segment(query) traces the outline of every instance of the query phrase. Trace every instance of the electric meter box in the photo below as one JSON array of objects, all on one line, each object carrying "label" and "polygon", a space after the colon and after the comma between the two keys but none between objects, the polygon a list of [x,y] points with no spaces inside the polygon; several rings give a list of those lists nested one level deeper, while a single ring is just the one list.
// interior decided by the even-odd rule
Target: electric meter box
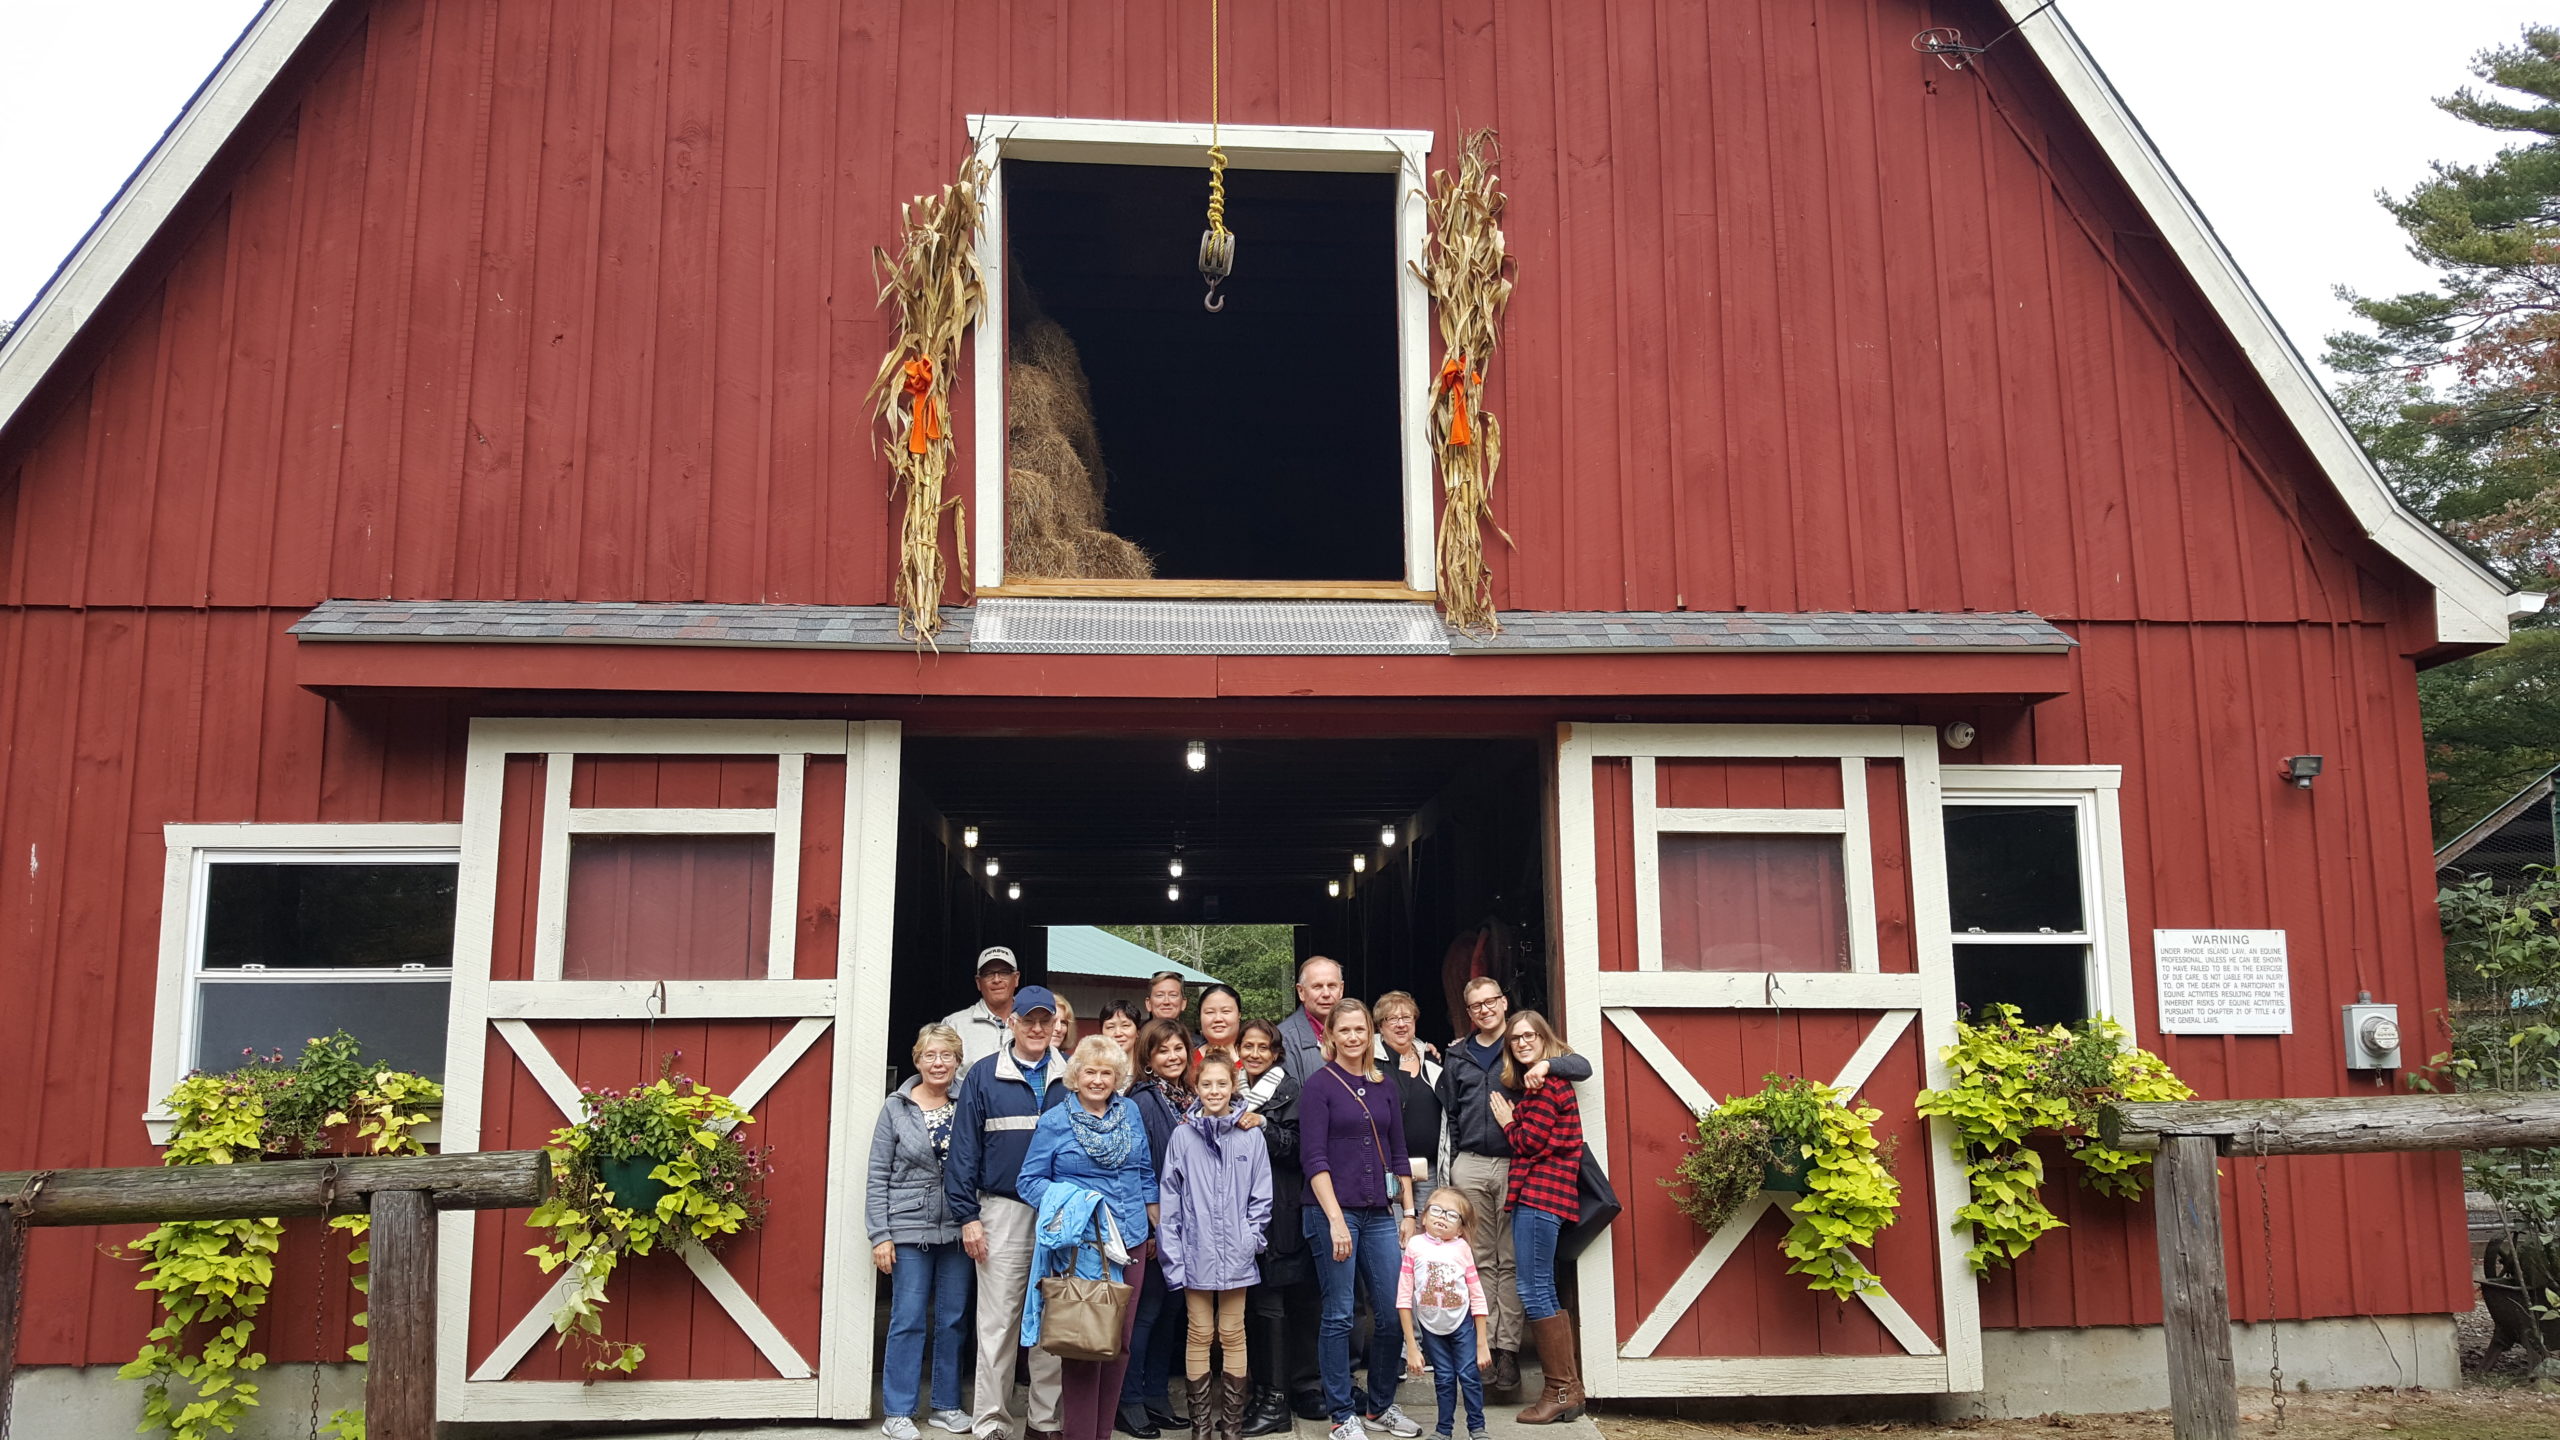
[{"label": "electric meter box", "polygon": [[2401,1039],[2396,1004],[2361,1001],[2342,1006],[2346,1061],[2347,1069],[2362,1071],[2386,1071],[2401,1068]]}]

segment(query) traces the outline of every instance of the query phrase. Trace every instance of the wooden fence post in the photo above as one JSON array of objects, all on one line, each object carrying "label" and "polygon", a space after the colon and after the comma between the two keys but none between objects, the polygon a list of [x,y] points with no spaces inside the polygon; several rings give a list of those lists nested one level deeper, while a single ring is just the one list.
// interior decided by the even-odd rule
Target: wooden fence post
[{"label": "wooden fence post", "polygon": [[2158,1238],[2175,1440],[2237,1440],[2239,1420],[2219,1198],[2217,1145],[2211,1136],[2162,1135],[2159,1146],[2154,1204]]},{"label": "wooden fence post", "polygon": [[372,1440],[434,1440],[436,1429],[436,1260],[438,1220],[427,1191],[377,1191],[371,1199],[366,1402],[367,1431]]},{"label": "wooden fence post", "polygon": [[18,1223],[14,1208],[0,1203],[0,1440],[7,1440],[9,1408],[15,1378],[14,1361],[19,1342],[20,1319],[22,1314],[28,1249],[26,1228]]}]

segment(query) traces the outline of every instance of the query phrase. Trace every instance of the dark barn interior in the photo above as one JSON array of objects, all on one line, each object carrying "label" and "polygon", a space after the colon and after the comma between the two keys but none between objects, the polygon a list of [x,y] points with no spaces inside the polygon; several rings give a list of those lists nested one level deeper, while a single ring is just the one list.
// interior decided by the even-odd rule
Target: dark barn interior
[{"label": "dark barn interior", "polygon": [[[898,1036],[971,1000],[970,962],[984,944],[1011,944],[1031,977],[1043,973],[1046,926],[1080,924],[1293,924],[1299,953],[1339,959],[1354,996],[1402,988],[1418,997],[1426,1039],[1446,1034],[1448,976],[1473,966],[1497,974],[1530,1004],[1544,997],[1548,951],[1543,752],[1533,741],[1487,739],[1207,740],[1205,768],[1189,771],[1181,737],[993,739],[908,736],[904,749],[892,1034]],[[1167,872],[1177,843],[1185,866],[1178,883]],[[967,825],[979,827],[979,848],[962,843]]]},{"label": "dark barn interior", "polygon": [[1003,173],[1008,265],[1074,340],[1088,376],[1106,473],[1109,528],[1150,553],[1159,579],[1397,580],[1403,578],[1394,237],[1395,175],[1230,169],[1226,216],[1239,248],[1223,311],[1208,314],[1196,265],[1207,191],[1206,171],[1184,167],[1007,161]]}]

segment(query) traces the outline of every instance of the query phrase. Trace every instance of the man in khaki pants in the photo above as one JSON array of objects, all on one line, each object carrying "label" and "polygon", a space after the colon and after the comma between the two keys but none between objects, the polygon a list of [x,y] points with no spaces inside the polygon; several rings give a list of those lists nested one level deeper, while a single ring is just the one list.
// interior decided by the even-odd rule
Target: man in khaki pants
[{"label": "man in khaki pants", "polygon": [[[944,1174],[946,1196],[955,1219],[961,1220],[963,1249],[976,1264],[977,1336],[973,1428],[975,1440],[1008,1440],[1012,1418],[1009,1406],[1023,1304],[1033,1258],[1036,1212],[1019,1198],[1015,1186],[1041,1113],[1067,1095],[1051,1045],[1057,1001],[1046,987],[1026,986],[1015,994],[1009,1021],[1012,1043],[973,1065],[961,1085]],[[1061,1360],[1036,1347],[1029,1352],[1028,1440],[1055,1440],[1061,1425]]]},{"label": "man in khaki pants", "polygon": [[[1512,1151],[1489,1102],[1500,1089],[1501,1048],[1509,1013],[1508,998],[1499,980],[1484,975],[1469,982],[1462,991],[1472,1032],[1450,1045],[1436,1089],[1445,1114],[1451,1148],[1449,1185],[1466,1195],[1474,1215],[1469,1238],[1486,1295],[1493,1362],[1482,1378],[1487,1389],[1515,1393],[1521,1384],[1517,1360],[1525,1326],[1517,1289],[1514,1246],[1505,1208]],[[1552,1079],[1572,1083],[1590,1077],[1589,1059],[1570,1054],[1536,1064],[1522,1077],[1528,1089]]]}]

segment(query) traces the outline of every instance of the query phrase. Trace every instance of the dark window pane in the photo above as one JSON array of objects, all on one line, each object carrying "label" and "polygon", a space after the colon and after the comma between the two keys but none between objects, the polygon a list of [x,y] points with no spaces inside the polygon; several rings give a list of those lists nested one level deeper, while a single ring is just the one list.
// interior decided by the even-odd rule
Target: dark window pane
[{"label": "dark window pane", "polygon": [[1668,834],[1661,837],[1659,891],[1664,969],[1699,971],[1840,971],[1849,968],[1842,842],[1833,835]]},{"label": "dark window pane", "polygon": [[737,980],[765,978],[772,903],[772,837],[749,835],[603,835],[574,837],[569,873],[562,977],[572,980]]},{"label": "dark window pane", "polygon": [[306,863],[245,861],[215,863],[208,868],[203,968],[220,971],[257,963],[271,969],[449,967],[452,961],[458,865],[454,863]]},{"label": "dark window pane", "polygon": [[2087,947],[2068,945],[1958,945],[1954,949],[1959,1004],[1976,1013],[1995,1002],[2017,1006],[2025,1023],[2036,1025],[2062,1024],[2089,1018],[2086,984]]},{"label": "dark window pane", "polygon": [[193,1059],[197,1069],[228,1070],[242,1061],[244,1049],[298,1056],[309,1039],[343,1029],[356,1038],[368,1058],[434,1078],[442,1078],[450,987],[448,982],[290,981],[206,982],[199,985],[198,1041]]},{"label": "dark window pane", "polygon": [[1971,930],[1995,933],[2081,932],[2084,927],[2075,807],[2065,806],[2000,806],[1948,805],[1944,811],[1952,925],[1959,935]]}]

